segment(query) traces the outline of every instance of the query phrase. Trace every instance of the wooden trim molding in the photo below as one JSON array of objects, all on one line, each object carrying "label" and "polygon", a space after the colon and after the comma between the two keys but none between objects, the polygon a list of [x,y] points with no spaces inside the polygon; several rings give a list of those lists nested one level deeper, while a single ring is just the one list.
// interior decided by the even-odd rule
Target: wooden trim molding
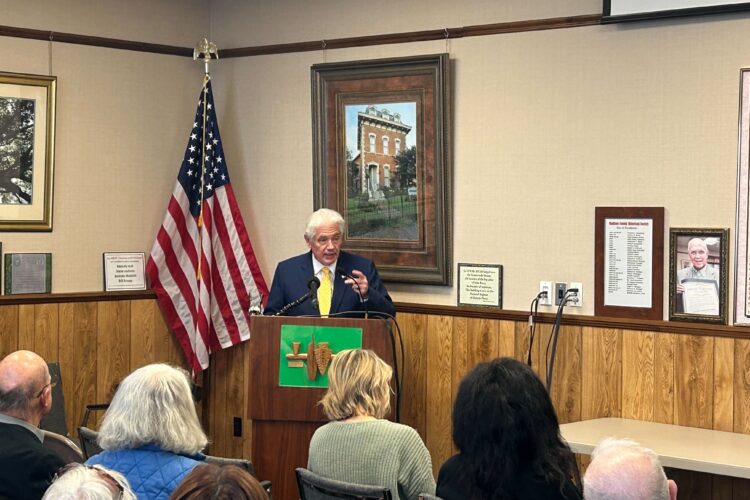
[{"label": "wooden trim molding", "polygon": [[58,32],[7,26],[0,26],[0,36],[31,39],[92,46],[161,54],[192,57],[194,49],[190,48],[109,38]]},{"label": "wooden trim molding", "polygon": [[[601,24],[601,14],[584,15],[487,24],[428,30],[323,40],[225,49],[219,51],[220,58],[246,57],[334,49],[437,40],[544,30],[581,27]],[[18,27],[0,26],[0,36],[22,38],[136,51],[188,57],[193,57],[193,48],[150,43]]]},{"label": "wooden trim molding", "polygon": [[97,302],[110,301],[145,300],[156,299],[156,294],[151,290],[146,290],[142,291],[93,292],[60,293],[46,294],[28,294],[6,295],[0,296],[0,306],[26,304],[37,304]]},{"label": "wooden trim molding", "polygon": [[587,15],[531,20],[488,24],[429,30],[333,39],[329,40],[312,41],[219,50],[220,58],[243,57],[334,49],[437,40],[533,31],[589,26],[601,24],[601,14]]},{"label": "wooden trim molding", "polygon": [[[596,316],[572,315],[563,315],[562,324],[566,325],[610,329],[622,329],[717,337],[744,339],[750,339],[750,328],[746,326],[733,326],[671,321],[664,321]],[[410,303],[396,303],[396,309],[398,313],[407,313],[454,317],[477,318],[523,322],[528,321],[529,312],[506,310],[490,310],[486,308],[461,307]],[[555,319],[555,314],[549,313],[539,313],[537,317],[537,323],[553,323]]]}]

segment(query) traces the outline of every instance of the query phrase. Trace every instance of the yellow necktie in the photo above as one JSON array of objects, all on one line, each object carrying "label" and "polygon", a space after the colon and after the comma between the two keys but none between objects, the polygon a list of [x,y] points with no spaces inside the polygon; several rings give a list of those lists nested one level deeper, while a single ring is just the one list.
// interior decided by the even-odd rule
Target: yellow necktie
[{"label": "yellow necktie", "polygon": [[330,269],[327,267],[323,267],[321,272],[323,272],[320,286],[318,289],[318,298],[320,314],[322,316],[327,316],[330,311],[332,295],[332,285],[330,273]]}]

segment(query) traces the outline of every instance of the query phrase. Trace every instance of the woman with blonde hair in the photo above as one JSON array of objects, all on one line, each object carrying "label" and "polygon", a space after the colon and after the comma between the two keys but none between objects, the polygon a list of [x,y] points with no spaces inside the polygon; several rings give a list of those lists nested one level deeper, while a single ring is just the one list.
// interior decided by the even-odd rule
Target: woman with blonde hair
[{"label": "woman with blonde hair", "polygon": [[389,487],[395,499],[417,499],[420,493],[434,494],[435,488],[430,455],[420,437],[414,429],[385,419],[390,411],[390,383],[393,370],[371,350],[344,350],[335,355],[328,372],[329,388],[320,403],[330,422],[316,430],[310,442],[308,469],[326,478],[358,484]]},{"label": "woman with blonde hair", "polygon": [[139,499],[167,499],[174,489],[195,466],[203,462],[205,456],[201,454],[208,440],[199,423],[191,391],[189,378],[186,371],[164,364],[151,364],[135,370],[121,382],[104,417],[97,441],[104,451],[90,458],[86,463],[102,465],[124,474]]}]

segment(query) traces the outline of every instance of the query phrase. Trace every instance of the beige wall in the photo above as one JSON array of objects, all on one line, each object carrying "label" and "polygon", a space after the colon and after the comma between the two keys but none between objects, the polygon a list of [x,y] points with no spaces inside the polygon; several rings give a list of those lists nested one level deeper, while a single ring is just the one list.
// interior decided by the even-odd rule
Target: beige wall
[{"label": "beige wall", "polygon": [[[187,139],[202,81],[202,66],[188,58],[68,44],[42,42],[0,36],[1,71],[41,74],[52,74],[58,77],[53,233],[0,233],[4,253],[35,251],[53,253],[53,292],[92,291],[102,290],[102,251],[149,251],[164,214]],[[80,1],[57,2],[53,0],[28,2],[22,1],[1,1],[4,25],[186,46],[191,46],[209,27],[207,2],[177,0],[156,2]]]},{"label": "beige wall", "polygon": [[[509,309],[526,309],[541,280],[584,282],[584,314],[593,314],[593,218],[595,206],[665,206],[667,226],[730,227],[734,242],[737,117],[739,68],[750,65],[749,16],[741,14],[633,24],[532,32],[429,42],[221,60],[213,70],[217,106],[230,172],[262,268],[269,283],[277,260],[304,250],[303,223],[312,206],[310,66],[315,63],[450,52],[454,76],[454,272],[456,262],[504,264],[504,306]],[[55,231],[47,235],[8,233],[1,236],[5,251],[54,251],[54,291],[97,290],[101,285],[101,252],[118,250],[149,251],[177,171],[200,84],[200,69],[190,59],[54,44],[52,72],[59,76]],[[314,1],[314,15],[303,14],[296,1],[244,2],[226,0],[211,2],[211,16],[169,21],[168,36],[149,31],[133,16],[103,32],[112,16],[101,14],[101,23],[64,23],[68,31],[188,46],[204,35],[199,28],[209,22],[215,41],[223,48],[594,13],[602,9],[599,1],[554,2],[436,1],[385,3],[382,11],[404,14],[382,23],[376,13],[364,20],[354,2]],[[47,43],[0,38],[0,52],[12,55],[2,70],[47,73]],[[397,301],[456,304],[456,287],[389,286]],[[51,25],[32,25],[26,15],[2,23],[51,30]],[[176,1],[159,3],[162,10],[188,16]],[[89,2],[67,2],[83,9]]]}]

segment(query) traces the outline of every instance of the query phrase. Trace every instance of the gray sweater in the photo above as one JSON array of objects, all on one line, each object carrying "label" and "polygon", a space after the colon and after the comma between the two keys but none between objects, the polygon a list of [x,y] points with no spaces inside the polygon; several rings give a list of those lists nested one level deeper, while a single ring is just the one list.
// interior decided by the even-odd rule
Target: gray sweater
[{"label": "gray sweater", "polygon": [[395,498],[406,500],[417,499],[420,493],[434,494],[436,485],[433,475],[430,454],[418,434],[413,428],[385,420],[370,420],[349,423],[336,421],[330,422],[316,430],[310,442],[308,469],[327,478],[359,484],[374,485],[389,487]]}]

